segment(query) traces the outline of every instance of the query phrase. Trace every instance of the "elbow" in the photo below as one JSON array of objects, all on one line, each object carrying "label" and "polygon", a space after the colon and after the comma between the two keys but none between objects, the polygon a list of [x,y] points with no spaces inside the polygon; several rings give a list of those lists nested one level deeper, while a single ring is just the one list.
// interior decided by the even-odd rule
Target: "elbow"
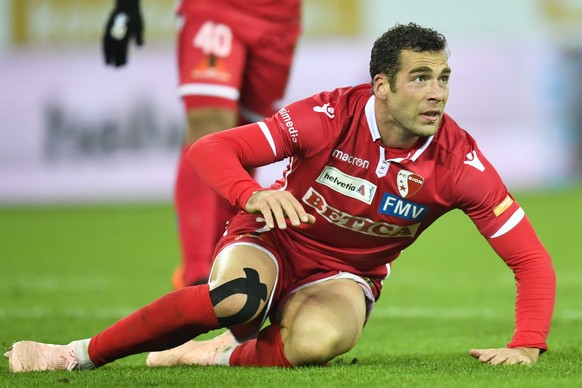
[{"label": "elbow", "polygon": [[204,152],[209,148],[205,144],[207,140],[203,137],[192,144],[189,148],[187,152],[186,159],[187,157],[188,162],[192,167],[196,168],[196,164],[201,161],[208,159]]}]

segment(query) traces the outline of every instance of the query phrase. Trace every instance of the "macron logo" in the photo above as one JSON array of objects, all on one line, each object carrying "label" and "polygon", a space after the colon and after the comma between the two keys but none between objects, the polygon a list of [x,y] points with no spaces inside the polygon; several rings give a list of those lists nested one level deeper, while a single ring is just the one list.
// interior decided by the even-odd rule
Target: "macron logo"
[{"label": "macron logo", "polygon": [[340,160],[348,163],[352,165],[360,167],[366,169],[368,169],[369,165],[369,161],[368,160],[364,160],[360,158],[352,156],[346,153],[345,153],[338,149],[334,149],[332,155],[336,158]]},{"label": "macron logo", "polygon": [[329,103],[327,103],[322,106],[317,106],[313,107],[313,109],[315,112],[322,113],[326,114],[330,119],[333,119],[335,116],[334,112],[335,112],[333,107],[331,107]]},{"label": "macron logo", "polygon": [[466,159],[463,163],[471,166],[482,172],[486,169],[485,168],[481,161],[479,159],[475,150],[472,151],[466,155]]}]

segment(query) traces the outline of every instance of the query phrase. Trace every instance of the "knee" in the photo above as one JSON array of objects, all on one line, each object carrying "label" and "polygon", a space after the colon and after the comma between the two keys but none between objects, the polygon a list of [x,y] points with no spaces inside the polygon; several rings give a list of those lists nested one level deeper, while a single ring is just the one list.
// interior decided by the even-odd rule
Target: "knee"
[{"label": "knee", "polygon": [[247,323],[257,317],[264,307],[268,299],[268,289],[266,285],[260,282],[258,274],[256,270],[249,268],[245,268],[246,277],[234,279],[218,286],[210,290],[210,298],[220,324],[226,327]]},{"label": "knee", "polygon": [[293,365],[321,364],[330,360],[352,349],[355,345],[359,337],[359,333],[347,333],[325,322],[313,321],[300,328],[294,326],[290,331],[284,343],[284,351],[286,356]]},{"label": "knee", "polygon": [[[253,319],[259,311],[249,311],[248,307],[245,312],[246,303],[249,296],[242,294],[238,294],[234,295],[231,295],[214,306],[214,309],[219,321],[231,320],[237,322],[232,322],[229,324],[241,324]],[[224,321],[222,326],[228,326]]]}]

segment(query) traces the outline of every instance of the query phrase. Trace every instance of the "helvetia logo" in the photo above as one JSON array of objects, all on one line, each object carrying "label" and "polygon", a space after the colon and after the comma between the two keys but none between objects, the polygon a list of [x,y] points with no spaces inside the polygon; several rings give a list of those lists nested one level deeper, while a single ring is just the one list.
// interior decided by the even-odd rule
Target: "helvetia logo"
[{"label": "helvetia logo", "polygon": [[344,195],[354,198],[367,204],[371,204],[377,189],[377,186],[366,180],[348,175],[334,167],[326,166],[319,176],[316,181]]}]

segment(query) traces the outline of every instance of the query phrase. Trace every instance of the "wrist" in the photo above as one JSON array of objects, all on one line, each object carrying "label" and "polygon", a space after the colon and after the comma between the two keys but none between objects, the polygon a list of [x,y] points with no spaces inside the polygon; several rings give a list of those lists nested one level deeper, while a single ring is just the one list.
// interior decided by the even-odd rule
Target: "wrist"
[{"label": "wrist", "polygon": [[524,352],[533,360],[537,360],[541,352],[542,351],[538,348],[516,347],[518,348],[515,349],[518,349]]}]

